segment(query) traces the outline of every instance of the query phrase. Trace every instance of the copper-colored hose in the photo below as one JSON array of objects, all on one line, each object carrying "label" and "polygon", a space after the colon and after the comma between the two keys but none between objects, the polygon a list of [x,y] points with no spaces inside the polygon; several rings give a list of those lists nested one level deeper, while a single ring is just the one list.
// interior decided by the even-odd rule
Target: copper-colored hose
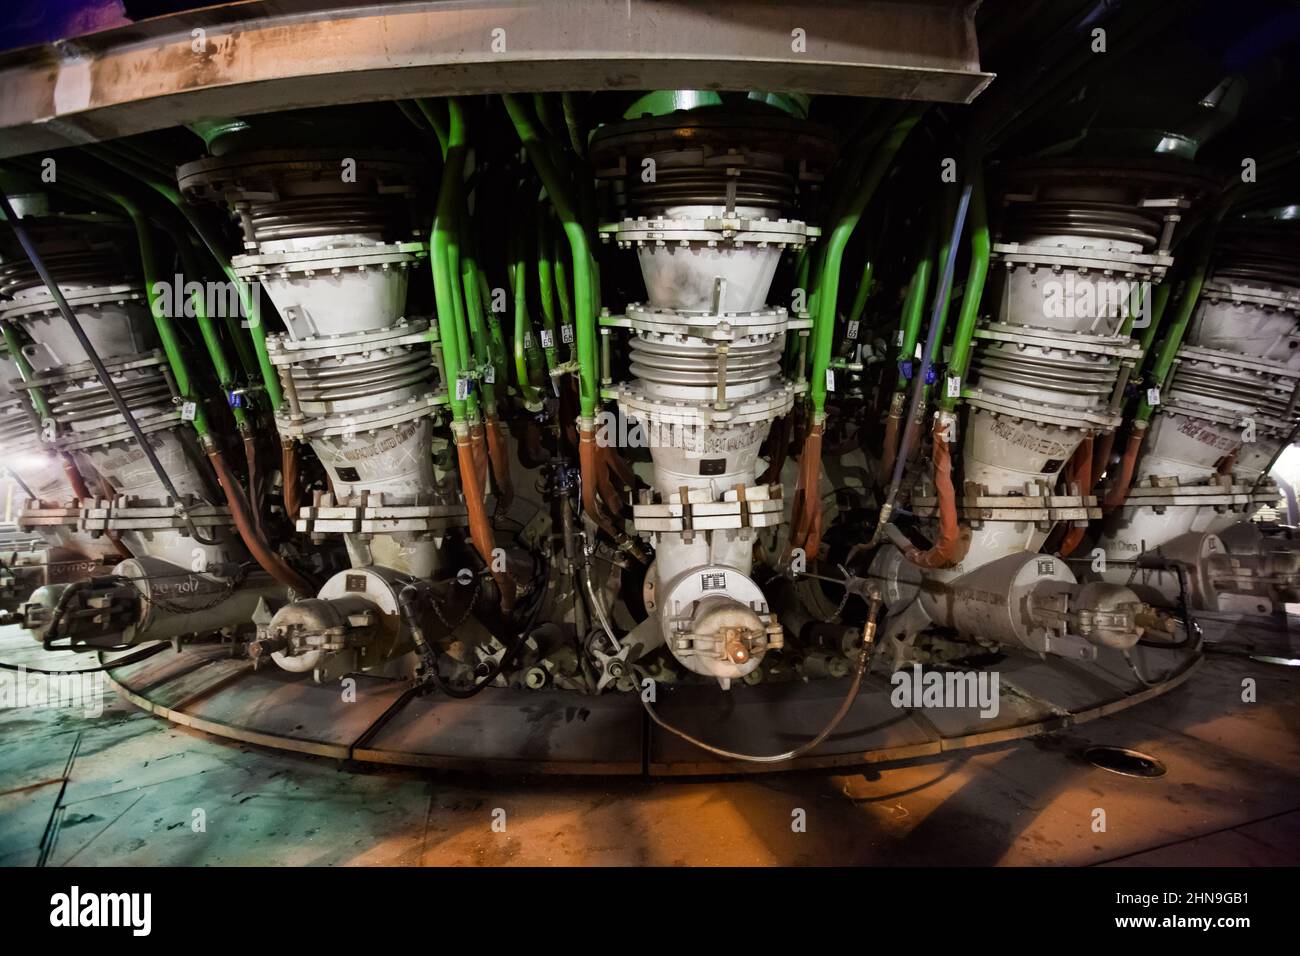
[{"label": "copper-colored hose", "polygon": [[487,453],[484,428],[481,421],[471,424],[469,439],[477,485],[482,489],[486,486],[488,471]]},{"label": "copper-colored hose", "polygon": [[[1087,483],[1091,480],[1093,473],[1093,435],[1088,433],[1075,451],[1072,461],[1072,477],[1081,495],[1087,495],[1089,490]],[[1071,526],[1062,541],[1057,554],[1064,559],[1070,556],[1082,540],[1087,529],[1086,524]]]},{"label": "copper-colored hose", "polygon": [[635,475],[631,468],[611,445],[601,449],[600,459],[624,488],[631,490],[636,487],[636,480]]},{"label": "copper-colored hose", "polygon": [[282,447],[282,492],[285,509],[290,521],[296,520],[301,507],[300,466],[299,448],[295,442],[283,442]]},{"label": "copper-colored hose", "polygon": [[218,479],[225,493],[229,509],[237,531],[252,556],[262,568],[276,580],[300,593],[312,593],[313,589],[309,582],[295,571],[257,534],[255,526],[249,516],[249,505],[241,487],[229,470],[220,451],[214,447],[207,452]]},{"label": "copper-colored hose", "polygon": [[1110,456],[1113,448],[1116,432],[1114,428],[1103,433],[1095,447],[1092,458],[1092,471],[1088,488],[1084,493],[1088,494],[1099,485],[1109,465]]},{"label": "copper-colored hose", "polygon": [[768,465],[757,480],[759,485],[778,483],[789,452],[790,424],[788,415],[783,415],[774,420],[769,431],[768,440]]},{"label": "copper-colored hose", "polygon": [[491,466],[492,475],[497,491],[497,500],[496,507],[499,512],[507,510],[513,499],[513,487],[505,434],[499,420],[495,418],[487,418],[485,430],[487,455]]},{"label": "copper-colored hose", "polygon": [[90,494],[83,477],[69,455],[65,454],[61,456],[63,469],[76,498],[81,499],[90,499]]},{"label": "copper-colored hose", "polygon": [[244,437],[243,441],[248,472],[248,498],[253,521],[259,537],[265,539],[266,535],[261,516],[261,503],[259,491],[258,470],[258,459],[256,442],[253,435],[249,434]]},{"label": "copper-colored hose", "polygon": [[791,554],[795,548],[802,549],[806,561],[814,560],[819,550],[822,524],[821,517],[820,479],[822,442],[824,427],[822,423],[813,423],[807,433],[800,460],[792,509],[792,528],[789,549]]},{"label": "copper-colored hose", "polygon": [[1139,451],[1146,433],[1146,422],[1134,422],[1130,433],[1125,451],[1120,463],[1119,472],[1103,503],[1103,512],[1109,512],[1123,504],[1127,497],[1131,484]]},{"label": "copper-colored hose", "polygon": [[494,558],[495,544],[493,531],[484,500],[484,489],[479,470],[478,461],[485,456],[481,449],[479,456],[475,454],[475,432],[480,443],[483,435],[482,428],[471,428],[469,435],[455,434],[454,441],[456,446],[463,493],[467,509],[471,539],[476,549],[487,564],[499,588],[501,611],[508,615],[513,609],[517,595],[517,584],[508,570],[497,570]]},{"label": "copper-colored hose", "polygon": [[906,393],[895,391],[886,421],[884,434],[882,442],[881,467],[881,474],[888,476],[892,474],[898,449],[899,428],[903,414]]},{"label": "copper-colored hose", "polygon": [[[64,454],[62,458],[63,468],[76,497],[83,500],[91,497],[88,487],[84,479],[71,456]],[[133,558],[131,551],[122,543],[119,532],[113,531],[106,531],[105,533],[119,555],[125,559]],[[99,483],[103,486],[100,492],[103,497],[107,498],[112,497],[106,482],[101,476]]]},{"label": "copper-colored hose", "polygon": [[580,423],[578,427],[580,472],[581,478],[583,511],[598,527],[616,540],[622,537],[599,500],[602,467],[600,449],[597,444],[594,424],[590,426]]},{"label": "copper-colored hose", "polygon": [[945,437],[945,425],[937,417],[933,429],[933,449],[932,453],[933,475],[939,511],[939,536],[926,552],[911,546],[904,550],[904,556],[916,566],[927,569],[938,569],[952,566],[963,558],[969,545],[969,535],[964,535],[958,520],[956,496],[952,478],[952,465],[949,444]]}]

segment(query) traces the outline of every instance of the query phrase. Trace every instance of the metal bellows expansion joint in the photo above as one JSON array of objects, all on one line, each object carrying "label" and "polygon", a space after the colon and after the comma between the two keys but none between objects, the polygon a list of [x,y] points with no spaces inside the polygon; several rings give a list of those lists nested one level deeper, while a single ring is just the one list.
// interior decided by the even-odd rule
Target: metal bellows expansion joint
[{"label": "metal bellows expansion joint", "polygon": [[[783,117],[704,109],[606,127],[591,144],[598,174],[613,179],[624,203],[625,219],[601,227],[601,236],[637,253],[648,301],[628,306],[623,316],[603,319],[605,325],[630,331],[630,380],[611,389],[621,414],[638,424],[632,432],[649,446],[654,468],[652,486],[633,507],[636,532],[655,543],[651,609],[658,617],[662,640],[683,667],[727,685],[757,669],[766,651],[783,646],[783,630],[751,575],[756,531],[783,523],[781,486],[757,484],[758,453],[773,420],[791,411],[801,386],[782,377],[781,360],[787,335],[811,323],[766,302],[782,252],[813,240],[818,230],[791,216],[801,172],[799,150],[807,145],[802,175],[824,163],[830,148],[815,126]],[[611,441],[627,430],[606,426],[597,434]]]},{"label": "metal bellows expansion joint", "polygon": [[[437,323],[404,314],[410,270],[428,256],[411,213],[425,164],[402,153],[357,149],[306,149],[233,152],[187,164],[177,174],[187,198],[224,201],[239,219],[247,252],[231,259],[237,276],[264,291],[283,319],[287,332],[267,337],[267,349],[286,398],[275,419],[282,440],[308,442],[328,474],[333,493],[319,496],[295,516],[297,529],[314,537],[342,533],[353,569],[333,576],[310,603],[288,606],[260,624],[264,646],[281,667],[325,680],[349,671],[375,668],[412,649],[396,596],[410,579],[431,577],[440,564],[440,542],[447,528],[465,524],[465,508],[434,464],[435,417],[449,399],[429,346],[437,340]],[[354,176],[342,175],[351,159]]]}]

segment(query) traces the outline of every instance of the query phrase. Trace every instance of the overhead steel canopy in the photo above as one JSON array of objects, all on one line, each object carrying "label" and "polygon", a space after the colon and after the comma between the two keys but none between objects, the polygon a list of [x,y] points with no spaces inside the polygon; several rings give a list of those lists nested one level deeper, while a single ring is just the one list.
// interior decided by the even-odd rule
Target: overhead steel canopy
[{"label": "overhead steel canopy", "polygon": [[980,70],[974,16],[979,0],[739,0],[722,4],[651,0],[450,0],[360,5],[331,0],[249,0],[182,13],[0,55],[0,157],[129,135],[212,117],[397,98],[492,92],[672,88],[787,91],[968,103],[992,80]]}]

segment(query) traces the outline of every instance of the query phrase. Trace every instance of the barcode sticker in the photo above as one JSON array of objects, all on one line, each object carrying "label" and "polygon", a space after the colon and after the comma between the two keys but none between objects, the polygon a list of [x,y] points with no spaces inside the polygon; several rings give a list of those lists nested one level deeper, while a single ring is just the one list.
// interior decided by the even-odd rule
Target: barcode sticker
[{"label": "barcode sticker", "polygon": [[946,379],[946,395],[950,398],[960,398],[961,394],[961,380],[959,376],[953,375],[949,375]]},{"label": "barcode sticker", "polygon": [[455,393],[457,400],[464,401],[469,397],[470,389],[470,383],[468,378],[462,375],[456,379]]},{"label": "barcode sticker", "polygon": [[833,392],[835,389],[835,374],[834,369],[828,368],[826,371],[826,390]]},{"label": "barcode sticker", "polygon": [[197,403],[192,401],[186,401],[181,406],[181,418],[183,421],[192,422],[196,419],[197,413]]},{"label": "barcode sticker", "polygon": [[1152,387],[1147,390],[1147,405],[1156,406],[1160,404],[1160,391],[1158,387]]}]

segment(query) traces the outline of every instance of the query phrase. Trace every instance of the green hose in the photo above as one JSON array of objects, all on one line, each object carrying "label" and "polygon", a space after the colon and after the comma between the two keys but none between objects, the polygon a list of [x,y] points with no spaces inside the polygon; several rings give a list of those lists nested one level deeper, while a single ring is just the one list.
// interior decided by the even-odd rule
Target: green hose
[{"label": "green hose", "polygon": [[[13,358],[21,380],[25,383],[30,383],[34,376],[34,371],[24,352],[15,330],[9,321],[2,321],[0,325],[0,331],[8,351]],[[53,420],[52,413],[44,394],[38,387],[28,387],[26,391],[42,424]]]},{"label": "green hose", "polygon": [[899,149],[919,120],[924,106],[914,106],[894,126],[878,150],[844,213],[836,223],[824,250],[817,290],[816,310],[813,331],[813,354],[811,378],[809,385],[815,421],[824,419],[827,388],[826,373],[830,363],[833,344],[838,288],[844,250],[867,204],[873,196]]},{"label": "green hose", "polygon": [[543,348],[548,374],[557,367],[556,346],[558,338],[555,291],[556,280],[549,210],[539,203],[535,210],[535,240],[539,301],[543,319],[543,328],[548,333],[550,345]]},{"label": "green hose", "polygon": [[990,238],[981,158],[972,155],[968,160],[972,175],[970,263],[948,364],[948,375],[956,379],[958,384],[956,395],[951,395],[945,385],[940,402],[941,409],[952,412],[960,400],[960,392],[969,364],[974,333],[979,316],[979,308],[990,264]]},{"label": "green hose", "polygon": [[[925,248],[917,261],[904,304],[897,349],[896,361],[900,364],[914,361],[924,316],[925,304],[930,277],[933,270],[935,247],[937,240],[933,227],[928,235]],[[900,374],[896,386],[896,391],[903,392],[907,390],[909,377]]]},{"label": "green hose", "polygon": [[458,291],[458,256],[456,250],[457,213],[462,203],[460,193],[466,155],[466,143],[462,109],[456,100],[448,100],[447,150],[430,243],[430,261],[433,277],[444,375],[450,394],[450,405],[454,421],[460,422],[477,413],[476,401],[471,409],[472,392],[465,397],[458,396],[458,384],[463,374],[467,374],[462,312]]},{"label": "green hose", "polygon": [[176,188],[132,165],[130,160],[110,150],[91,146],[86,148],[89,152],[126,174],[138,178],[165,198],[181,212],[209,251],[237,292],[246,317],[264,387],[273,410],[278,410],[284,402],[279,378],[271,362],[267,348],[265,327],[256,300],[247,283],[236,274],[218,239],[197,214],[183,199]]},{"label": "green hose", "polygon": [[514,314],[513,356],[517,379],[525,406],[530,412],[540,411],[543,406],[539,389],[533,384],[529,358],[537,353],[528,346],[532,342],[533,330],[527,302],[527,275],[528,243],[525,233],[516,231],[511,233],[510,242],[513,265],[511,272]]},{"label": "green hose", "polygon": [[[481,371],[492,365],[493,373],[497,371],[492,359],[488,326],[484,315],[479,272],[468,221],[462,205],[460,211],[460,277],[462,285],[473,367]],[[496,418],[496,407],[495,374],[484,374],[480,381],[483,408],[486,415],[491,418]]]},{"label": "green hose", "polygon": [[599,401],[596,314],[593,301],[592,256],[586,232],[576,214],[568,193],[565,178],[555,167],[538,132],[536,123],[527,108],[519,98],[511,94],[504,94],[505,106],[528,155],[544,184],[562,224],[571,247],[574,270],[573,278],[577,361],[579,365],[579,388],[581,416],[588,419],[594,419]]},{"label": "green hose", "polygon": [[[1226,207],[1221,207],[1215,218],[1207,226],[1179,303],[1178,311],[1161,344],[1149,377],[1150,382],[1156,389],[1163,389],[1174,364],[1184,336],[1199,300],[1201,291],[1208,271],[1218,225],[1226,211]],[[1153,404],[1144,396],[1134,419],[1141,422],[1148,422],[1154,414],[1158,403]]]}]

